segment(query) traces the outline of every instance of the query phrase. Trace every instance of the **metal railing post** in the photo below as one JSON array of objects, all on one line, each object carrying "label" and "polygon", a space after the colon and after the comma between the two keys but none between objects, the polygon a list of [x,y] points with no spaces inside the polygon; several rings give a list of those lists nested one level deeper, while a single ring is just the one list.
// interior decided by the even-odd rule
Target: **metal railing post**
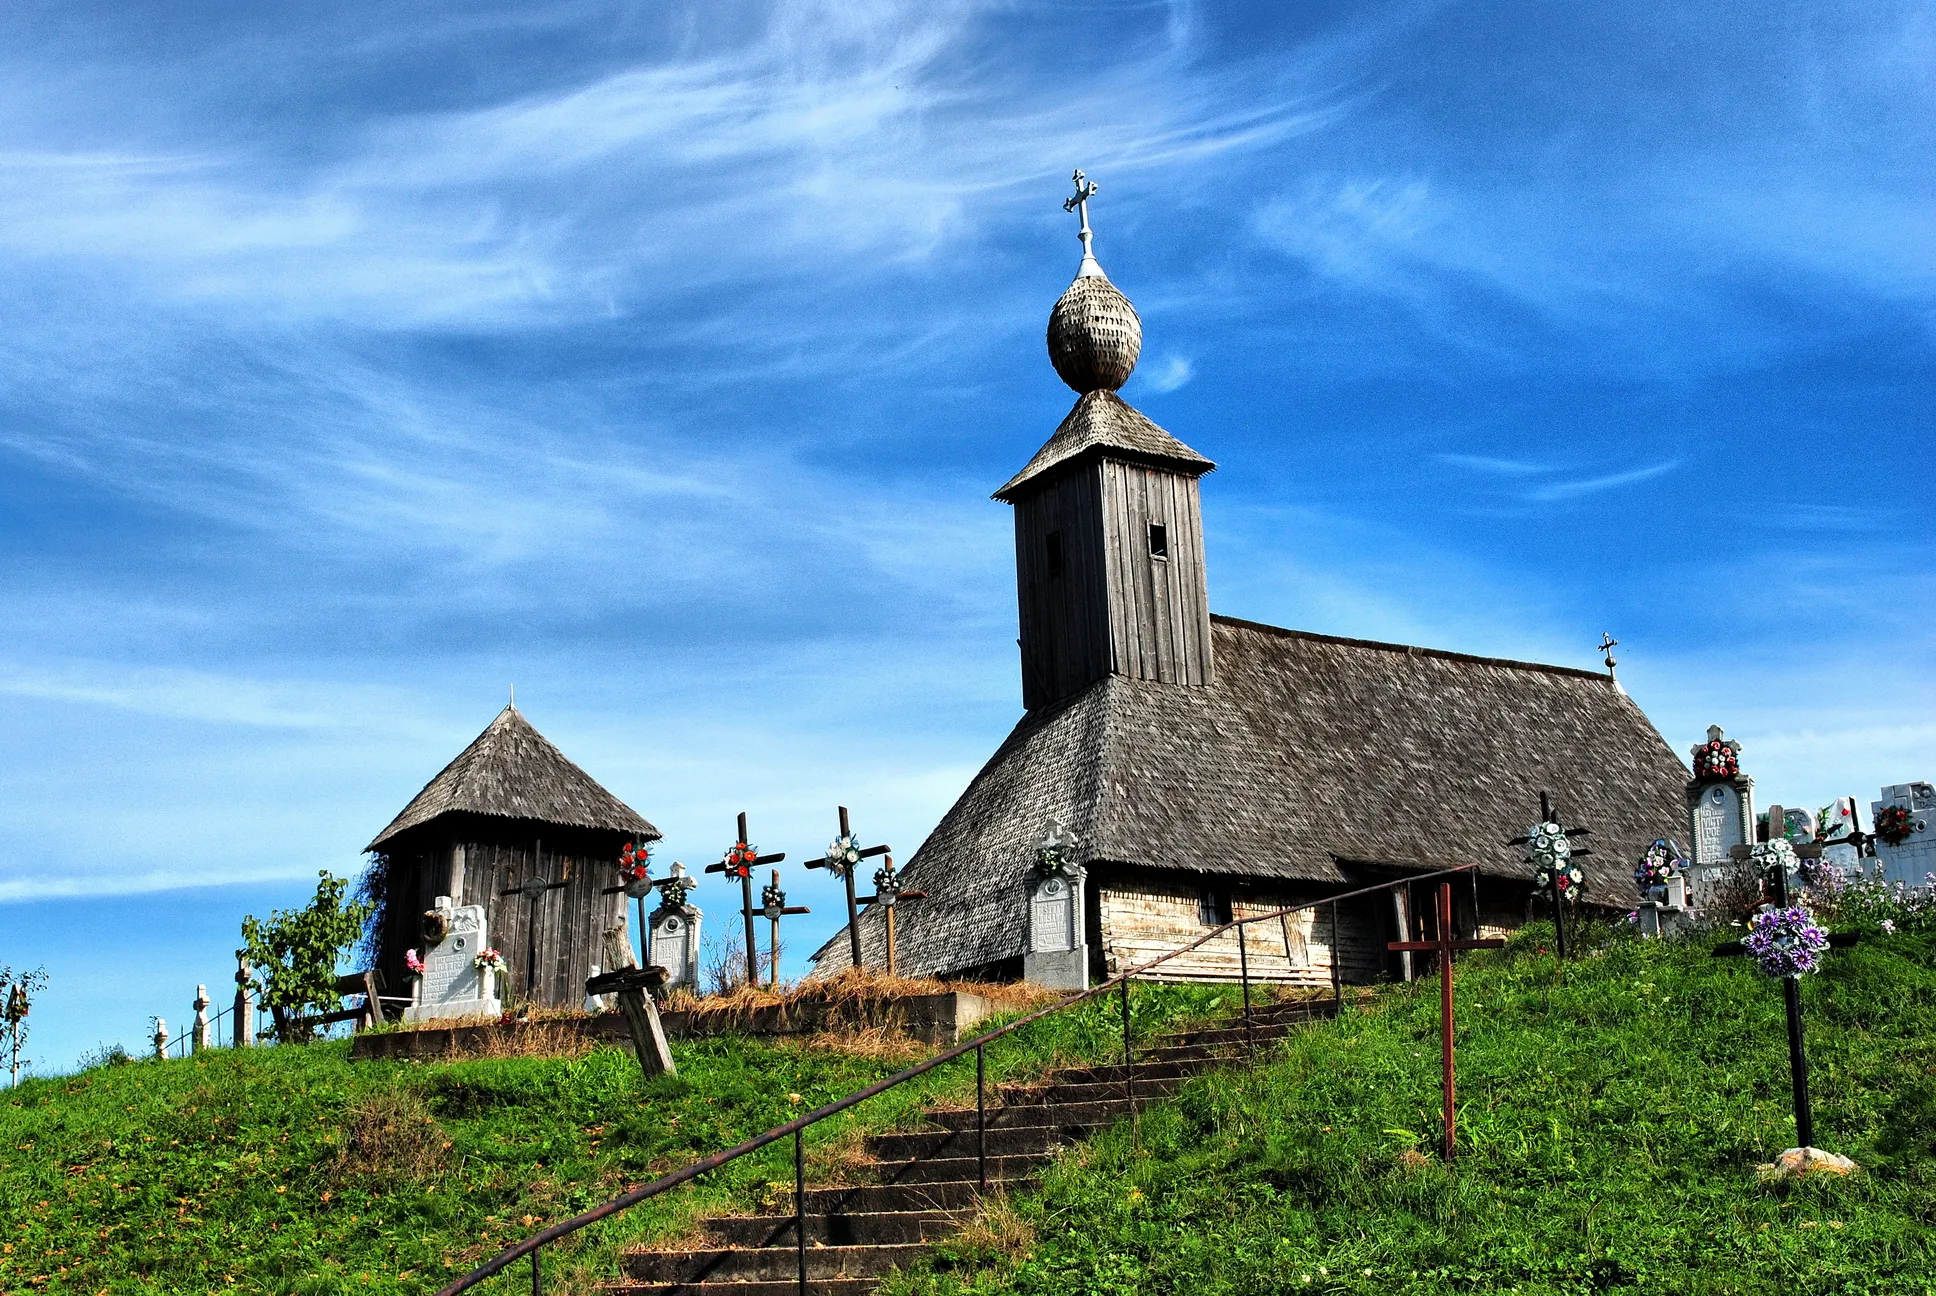
[{"label": "metal railing post", "polygon": [[1248,1062],[1254,1066],[1255,1049],[1250,982],[1248,971],[1246,925],[1240,921],[1238,925],[1240,956],[1240,976],[1242,984],[1243,1016]]},{"label": "metal railing post", "polygon": [[806,1231],[806,1216],[804,1194],[804,1127],[794,1132],[794,1161],[796,1181],[796,1205],[795,1218],[798,1289],[800,1296],[807,1296],[808,1274]]},{"label": "metal railing post", "polygon": [[979,1183],[979,1191],[985,1194],[988,1186],[986,1144],[985,1073],[984,1048],[977,1044],[976,1051],[977,1138],[977,1148]]},{"label": "metal railing post", "polygon": [[1130,1106],[1133,1121],[1136,1114],[1131,1037],[1131,1022],[1129,992],[1129,979],[1126,973],[1121,982],[1120,1013],[1123,1038],[1124,1080],[1125,1097]]},{"label": "metal railing post", "polygon": [[543,1288],[541,1264],[542,1247],[531,1251],[532,1269],[531,1275],[533,1296],[542,1296]]},{"label": "metal railing post", "polygon": [[1338,942],[1338,919],[1337,904],[1334,900],[1330,905],[1330,957],[1334,1007],[1341,1008],[1342,1002],[1342,987],[1340,954]]}]

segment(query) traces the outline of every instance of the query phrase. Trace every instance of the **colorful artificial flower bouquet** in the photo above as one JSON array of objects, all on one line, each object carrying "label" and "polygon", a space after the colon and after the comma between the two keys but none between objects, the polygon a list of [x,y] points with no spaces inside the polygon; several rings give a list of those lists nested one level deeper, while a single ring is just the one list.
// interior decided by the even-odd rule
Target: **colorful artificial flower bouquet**
[{"label": "colorful artificial flower bouquet", "polygon": [[505,962],[499,950],[487,947],[479,952],[473,959],[473,965],[479,970],[501,974],[505,968]]},{"label": "colorful artificial flower bouquet", "polygon": [[723,857],[724,871],[726,875],[743,879],[750,876],[751,867],[757,862],[758,850],[747,842],[741,841],[734,844]]},{"label": "colorful artificial flower bouquet", "polygon": [[618,868],[627,882],[641,881],[649,877],[649,864],[652,853],[650,845],[637,845],[628,841],[622,850],[618,863]]},{"label": "colorful artificial flower bouquet", "polygon": [[1636,884],[1643,896],[1653,887],[1666,885],[1672,878],[1681,874],[1687,866],[1687,861],[1677,858],[1671,845],[1664,839],[1656,839],[1644,852],[1634,874]]},{"label": "colorful artificial flower bouquet", "polygon": [[838,837],[829,845],[824,858],[824,867],[836,877],[846,877],[859,863],[862,857],[858,839],[852,832]]},{"label": "colorful artificial flower bouquet", "polygon": [[1561,824],[1549,821],[1532,825],[1527,832],[1529,862],[1534,864],[1536,871],[1536,884],[1539,888],[1553,890],[1564,899],[1575,900],[1584,887],[1584,873],[1572,859],[1572,847]]},{"label": "colorful artificial flower bouquet", "polygon": [[412,974],[421,976],[425,970],[425,965],[417,950],[413,948],[405,951],[404,960],[407,968]]},{"label": "colorful artificial flower bouquet", "polygon": [[1707,743],[1696,751],[1694,761],[1696,779],[1715,777],[1735,777],[1739,775],[1738,754],[1726,741],[1714,740]]},{"label": "colorful artificial flower bouquet", "polygon": [[1909,808],[1899,806],[1889,806],[1881,809],[1876,816],[1876,837],[1892,846],[1901,845],[1917,828]]},{"label": "colorful artificial flower bouquet", "polygon": [[1768,909],[1754,915],[1750,923],[1750,933],[1742,943],[1763,973],[1773,978],[1798,977],[1819,969],[1819,953],[1828,947],[1828,936],[1816,925],[1807,910],[1799,907]]}]

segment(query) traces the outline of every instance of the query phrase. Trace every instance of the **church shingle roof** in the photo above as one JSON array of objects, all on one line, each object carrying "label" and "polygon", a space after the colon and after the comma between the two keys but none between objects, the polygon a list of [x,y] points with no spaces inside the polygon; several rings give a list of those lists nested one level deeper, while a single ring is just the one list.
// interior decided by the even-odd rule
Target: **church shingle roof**
[{"label": "church shingle roof", "polygon": [[[1685,769],[1635,703],[1600,673],[1303,633],[1217,616],[1213,621],[1216,681],[1202,689],[1109,676],[1063,703],[1024,717],[909,862],[905,883],[935,898],[905,906],[898,920],[898,967],[914,975],[964,970],[1022,954],[1025,947],[1023,888],[1037,842],[1051,816],[1077,835],[1076,856],[1093,864],[1139,865],[1219,875],[1343,885],[1353,864],[1426,870],[1477,861],[1488,875],[1532,880],[1521,850],[1504,844],[1535,818],[1540,791],[1549,791],[1568,824],[1592,828],[1588,899],[1624,904],[1631,891],[1631,863],[1654,837],[1683,832]],[[870,961],[885,955],[879,916],[862,916],[863,944]],[[815,955],[822,971],[845,965],[847,944],[841,934]]]},{"label": "church shingle roof", "polygon": [[662,836],[653,825],[597,783],[536,730],[514,706],[507,706],[469,746],[445,767],[365,849],[380,850],[406,832],[447,814],[460,812],[573,827],[616,830],[653,841]]},{"label": "church shingle roof", "polygon": [[1189,447],[1110,391],[1098,390],[1083,394],[1050,438],[1019,473],[993,494],[995,499],[1012,502],[1012,493],[1025,483],[1090,451],[1113,451],[1131,458],[1164,462],[1187,472],[1206,473],[1216,468],[1214,462]]}]

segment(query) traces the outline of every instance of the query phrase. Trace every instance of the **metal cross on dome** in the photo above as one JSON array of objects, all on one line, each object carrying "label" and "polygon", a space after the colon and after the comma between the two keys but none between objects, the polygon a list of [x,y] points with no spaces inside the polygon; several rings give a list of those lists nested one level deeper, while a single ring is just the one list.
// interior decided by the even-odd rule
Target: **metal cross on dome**
[{"label": "metal cross on dome", "polygon": [[1081,169],[1076,169],[1072,178],[1075,185],[1075,194],[1064,201],[1064,212],[1080,212],[1081,227],[1078,236],[1083,246],[1085,259],[1093,259],[1093,236],[1087,212],[1087,201],[1099,191],[1099,187],[1087,178]]},{"label": "metal cross on dome", "polygon": [[1602,641],[1598,647],[1603,654],[1606,667],[1610,676],[1614,674],[1617,661],[1612,652],[1613,647],[1617,646],[1620,642],[1608,632],[1603,632]]}]

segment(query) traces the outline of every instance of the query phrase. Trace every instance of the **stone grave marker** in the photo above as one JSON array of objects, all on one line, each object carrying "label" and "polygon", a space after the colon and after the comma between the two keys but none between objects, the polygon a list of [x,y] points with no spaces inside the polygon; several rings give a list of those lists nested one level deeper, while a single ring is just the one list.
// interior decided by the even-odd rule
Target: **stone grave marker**
[{"label": "stone grave marker", "polygon": [[662,906],[651,915],[651,957],[654,964],[667,970],[666,990],[681,985],[697,987],[699,980],[699,962],[702,913],[696,906],[681,904],[677,906]]},{"label": "stone grave marker", "polygon": [[1881,799],[1872,804],[1875,858],[1886,880],[1912,887],[1929,887],[1928,874],[1936,872],[1936,787],[1927,782],[1910,782],[1881,788]]},{"label": "stone grave marker", "polygon": [[1071,858],[1075,838],[1052,821],[1036,851],[1035,865],[1028,880],[1028,945],[1024,960],[1024,980],[1055,989],[1082,990],[1088,988],[1088,957],[1081,905],[1083,868]]},{"label": "stone grave marker", "polygon": [[491,973],[477,967],[473,961],[487,946],[486,910],[480,905],[454,906],[448,895],[437,897],[434,911],[445,919],[445,934],[439,942],[426,949],[415,1001],[405,1011],[405,1021],[421,1021],[479,1016],[498,1017],[503,1011]]},{"label": "stone grave marker", "polygon": [[1754,841],[1753,780],[1742,773],[1739,758],[1742,744],[1727,737],[1719,725],[1708,728],[1706,740],[1692,748],[1694,776],[1685,789],[1692,843],[1689,876],[1693,905],[1702,908],[1712,903],[1713,894],[1736,868],[1731,851]]}]

